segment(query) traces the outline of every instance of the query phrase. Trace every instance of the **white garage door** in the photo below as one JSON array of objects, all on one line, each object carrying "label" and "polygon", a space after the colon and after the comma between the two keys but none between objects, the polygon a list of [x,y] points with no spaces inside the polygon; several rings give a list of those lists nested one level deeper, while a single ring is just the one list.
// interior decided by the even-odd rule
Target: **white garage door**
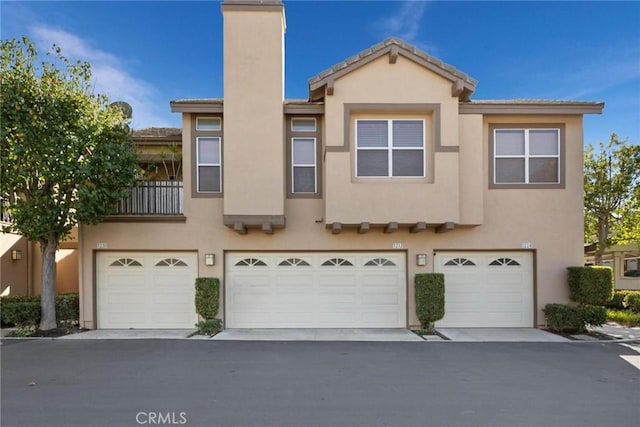
[{"label": "white garage door", "polygon": [[188,328],[193,329],[197,319],[194,300],[195,294],[195,279],[197,275],[197,254],[188,252],[98,252],[97,257],[97,314],[98,328],[105,329],[138,328],[152,329],[157,328]]},{"label": "white garage door", "polygon": [[439,327],[533,327],[533,258],[531,252],[438,252],[434,258],[435,272],[445,273],[445,317],[435,324]]},{"label": "white garage door", "polygon": [[293,253],[230,253],[226,255],[226,326],[230,328],[355,328],[406,327],[406,296],[405,255],[401,253],[321,253],[297,252]]}]

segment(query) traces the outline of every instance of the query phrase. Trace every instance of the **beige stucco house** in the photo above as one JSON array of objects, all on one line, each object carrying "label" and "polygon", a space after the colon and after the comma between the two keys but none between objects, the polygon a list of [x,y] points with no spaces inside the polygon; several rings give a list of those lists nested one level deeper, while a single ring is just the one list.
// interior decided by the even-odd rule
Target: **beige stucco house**
[{"label": "beige stucco house", "polygon": [[413,280],[416,273],[441,272],[446,276],[446,314],[436,327],[534,327],[545,323],[541,310],[547,303],[567,301],[566,266],[583,264],[582,176],[583,114],[601,114],[603,103],[525,100],[472,100],[476,79],[396,38],[387,39],[310,78],[308,100],[284,100],[284,9],[279,1],[224,1],[221,6],[224,19],[224,99],[182,99],[171,102],[171,110],[183,115],[182,154],[184,172],[179,205],[163,206],[162,200],[175,197],[174,189],[158,189],[148,211],[116,216],[99,225],[80,227],[81,325],[90,328],[192,328],[197,319],[193,302],[196,276],[221,278],[221,316],[228,328],[416,327],[419,323],[415,313]]},{"label": "beige stucco house", "polygon": [[[640,243],[626,243],[628,244],[613,245],[606,248],[603,257],[602,264],[608,266],[612,267],[616,289],[623,289],[640,290]],[[585,265],[594,265],[595,261],[595,244],[584,245],[584,259]]]}]

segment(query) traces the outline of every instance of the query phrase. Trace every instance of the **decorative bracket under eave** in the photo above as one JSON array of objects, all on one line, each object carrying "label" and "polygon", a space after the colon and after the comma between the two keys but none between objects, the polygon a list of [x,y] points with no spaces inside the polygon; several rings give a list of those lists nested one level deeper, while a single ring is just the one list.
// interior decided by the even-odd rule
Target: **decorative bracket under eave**
[{"label": "decorative bracket under eave", "polygon": [[446,222],[436,227],[435,232],[438,233],[444,233],[450,231],[452,231],[455,227],[455,226],[454,222]]}]

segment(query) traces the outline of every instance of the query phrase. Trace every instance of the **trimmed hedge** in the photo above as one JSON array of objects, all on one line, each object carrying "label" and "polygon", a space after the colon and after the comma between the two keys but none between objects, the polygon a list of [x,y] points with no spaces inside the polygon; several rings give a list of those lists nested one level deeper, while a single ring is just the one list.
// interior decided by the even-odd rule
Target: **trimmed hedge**
[{"label": "trimmed hedge", "polygon": [[599,326],[607,323],[607,312],[604,307],[592,306],[573,306],[561,304],[547,304],[543,309],[548,325],[550,329],[558,332],[571,333],[586,332],[586,325]]},{"label": "trimmed hedge", "polygon": [[[12,324],[18,327],[35,327],[40,323],[41,310],[41,306],[40,296],[11,295],[0,298],[0,317],[3,324]],[[79,294],[74,293],[56,295],[55,302],[56,319],[58,327],[70,327],[79,325]]]},{"label": "trimmed hedge", "polygon": [[75,326],[79,325],[79,294],[75,293],[67,293],[65,294],[61,294],[56,297],[55,302],[56,320],[59,327],[71,326]]},{"label": "trimmed hedge", "polygon": [[584,305],[605,305],[613,298],[614,290],[614,281],[611,267],[601,266],[581,266],[579,267],[567,267],[569,272],[568,277],[568,281],[571,300]]},{"label": "trimmed hedge", "polygon": [[206,319],[208,320],[201,321],[196,324],[196,326],[200,335],[206,335],[213,336],[219,332],[222,328],[222,320],[218,319]]},{"label": "trimmed hedge", "polygon": [[40,296],[13,295],[6,296],[0,297],[0,319],[3,324],[14,324],[8,318],[10,312],[14,313],[13,305],[17,303],[28,302],[34,302],[40,304]]},{"label": "trimmed hedge", "polygon": [[196,311],[203,319],[213,319],[217,316],[219,307],[219,291],[220,283],[218,278],[208,277],[201,277],[196,278],[195,287],[195,301]]},{"label": "trimmed hedge", "polygon": [[640,290],[615,290],[612,300],[606,304],[607,307],[619,310],[623,310],[626,308],[624,304],[625,297],[630,294],[636,294],[640,296]]},{"label": "trimmed hedge", "polygon": [[421,273],[415,275],[415,298],[416,314],[421,324],[423,329],[431,329],[432,323],[443,318],[445,313],[445,283],[444,274],[440,273]]},{"label": "trimmed hedge", "polygon": [[640,312],[640,292],[636,291],[637,292],[630,292],[624,297],[623,304],[625,308],[635,312]]},{"label": "trimmed hedge", "polygon": [[12,324],[19,328],[31,328],[35,329],[40,322],[41,312],[39,297],[36,301],[14,301],[7,303],[3,302],[3,323]]}]

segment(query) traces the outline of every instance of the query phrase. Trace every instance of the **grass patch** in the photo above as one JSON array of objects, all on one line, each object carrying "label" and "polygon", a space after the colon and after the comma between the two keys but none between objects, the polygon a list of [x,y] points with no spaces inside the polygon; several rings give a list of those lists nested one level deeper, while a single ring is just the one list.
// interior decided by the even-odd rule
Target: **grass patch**
[{"label": "grass patch", "polygon": [[608,320],[614,322],[625,325],[630,326],[640,326],[640,313],[628,310],[607,309],[607,316]]}]

